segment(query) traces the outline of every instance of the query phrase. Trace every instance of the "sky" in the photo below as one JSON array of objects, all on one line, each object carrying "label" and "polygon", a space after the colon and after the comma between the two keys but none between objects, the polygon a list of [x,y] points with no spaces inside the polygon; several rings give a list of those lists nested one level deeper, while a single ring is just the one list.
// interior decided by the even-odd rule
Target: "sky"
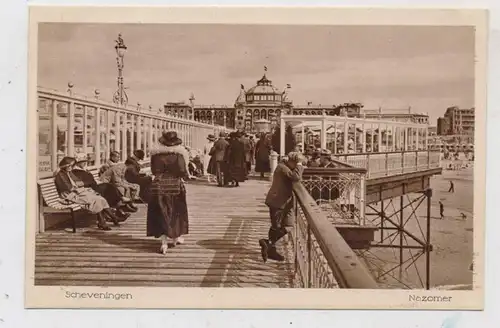
[{"label": "sky", "polygon": [[116,53],[114,47],[117,36],[120,32],[128,49],[124,59],[124,80],[130,103],[157,108],[170,101],[187,101],[193,92],[198,105],[233,105],[242,83],[247,89],[255,85],[264,73],[264,65],[268,68],[266,75],[279,90],[290,83],[289,97],[295,105],[315,104],[332,105],[347,102],[360,102],[368,109],[407,110],[410,106],[412,112],[429,113],[432,126],[449,106],[474,107],[474,31],[472,27],[386,26],[303,26],[279,25],[111,24],[44,23],[39,25],[38,58],[38,86],[66,91],[68,82],[74,83],[73,92],[91,97],[98,88],[102,99],[110,100],[117,87]]}]

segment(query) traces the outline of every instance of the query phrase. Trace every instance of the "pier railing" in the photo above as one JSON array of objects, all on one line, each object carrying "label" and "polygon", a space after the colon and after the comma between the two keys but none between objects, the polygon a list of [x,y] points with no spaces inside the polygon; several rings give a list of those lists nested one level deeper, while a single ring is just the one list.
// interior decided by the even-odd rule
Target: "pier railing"
[{"label": "pier railing", "polygon": [[363,168],[367,170],[367,179],[376,178],[409,173],[423,171],[441,167],[439,151],[419,150],[421,151],[401,151],[391,152],[369,153],[337,154],[335,156],[338,160],[358,168]]},{"label": "pier railing", "polygon": [[295,259],[295,286],[302,288],[344,288],[373,289],[378,288],[376,282],[371,274],[337,230],[328,217],[327,212],[321,209],[306,187],[309,183],[307,181],[294,183],[293,188],[295,199],[295,227],[292,233],[293,252]]}]

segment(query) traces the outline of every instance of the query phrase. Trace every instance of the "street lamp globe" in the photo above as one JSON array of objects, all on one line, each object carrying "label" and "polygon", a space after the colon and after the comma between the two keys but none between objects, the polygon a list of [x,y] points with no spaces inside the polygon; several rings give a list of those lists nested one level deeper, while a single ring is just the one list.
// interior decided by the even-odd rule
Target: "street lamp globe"
[{"label": "street lamp globe", "polygon": [[121,58],[123,58],[127,49],[126,45],[125,45],[121,35],[120,33],[118,36],[118,39],[115,41],[116,43],[115,49],[118,57]]}]

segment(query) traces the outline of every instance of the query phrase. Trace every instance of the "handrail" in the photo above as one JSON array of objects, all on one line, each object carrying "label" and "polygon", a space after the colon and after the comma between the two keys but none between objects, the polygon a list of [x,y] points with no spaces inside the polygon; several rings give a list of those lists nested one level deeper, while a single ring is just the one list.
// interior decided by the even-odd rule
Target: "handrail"
[{"label": "handrail", "polygon": [[334,175],[338,173],[359,173],[363,174],[367,172],[367,168],[360,168],[351,166],[351,167],[332,168],[318,167],[308,167],[304,168],[303,176],[304,175],[318,175],[318,174],[330,176],[330,175]]},{"label": "handrail", "polygon": [[98,99],[89,99],[83,96],[77,95],[67,95],[57,91],[45,90],[41,87],[38,87],[38,98],[54,99],[66,103],[74,102],[78,104],[93,107],[101,107],[110,110],[133,115],[139,115],[148,118],[167,120],[176,123],[188,124],[197,127],[223,129],[232,131],[232,129],[219,125],[213,125],[184,118],[175,117],[157,113],[153,113],[145,111],[139,111],[129,106],[127,107],[121,107],[115,104]]},{"label": "handrail", "polygon": [[378,289],[377,283],[366,267],[362,264],[358,257],[343,238],[332,223],[326,217],[301,182],[295,182],[293,185],[293,191],[308,223],[310,228],[316,239],[324,257],[329,265],[340,288],[365,289]]},{"label": "handrail", "polygon": [[424,149],[420,150],[406,150],[396,151],[376,152],[364,152],[350,153],[334,154],[334,156],[343,156],[341,157],[348,156],[367,155],[387,154],[393,154],[397,153],[400,154],[422,152],[431,152],[435,153],[440,151],[438,151],[429,149]]}]

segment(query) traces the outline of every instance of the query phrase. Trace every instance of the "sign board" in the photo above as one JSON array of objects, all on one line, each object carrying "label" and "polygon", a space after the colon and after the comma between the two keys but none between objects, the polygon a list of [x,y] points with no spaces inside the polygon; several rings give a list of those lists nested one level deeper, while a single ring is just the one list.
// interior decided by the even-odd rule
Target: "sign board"
[{"label": "sign board", "polygon": [[51,158],[50,154],[49,156],[39,156],[38,165],[38,171],[39,173],[43,173],[52,172]]}]

